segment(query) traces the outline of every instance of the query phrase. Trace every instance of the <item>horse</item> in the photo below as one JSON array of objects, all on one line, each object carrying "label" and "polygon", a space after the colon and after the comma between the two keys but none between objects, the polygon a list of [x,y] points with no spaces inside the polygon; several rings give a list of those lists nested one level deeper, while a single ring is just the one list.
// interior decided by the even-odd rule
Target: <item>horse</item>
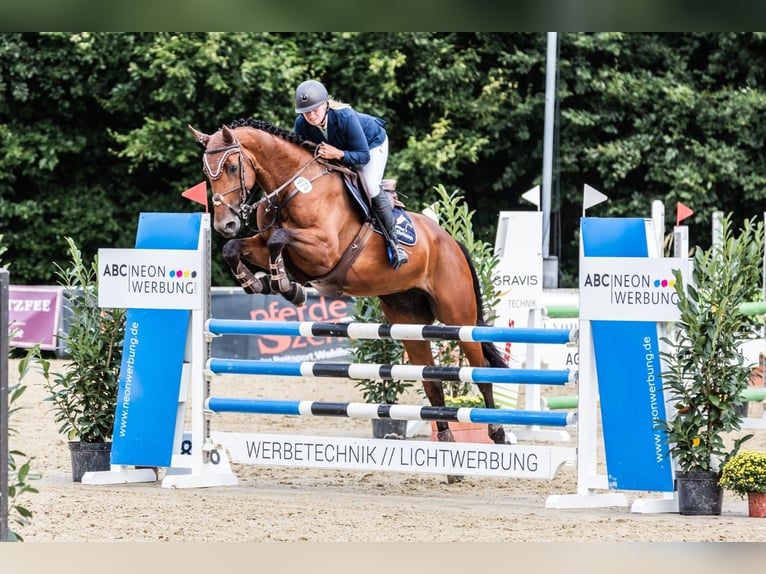
[{"label": "horse", "polygon": [[[386,320],[391,323],[463,325],[486,325],[479,279],[468,249],[429,217],[413,212],[407,212],[418,238],[408,249],[409,262],[394,271],[386,255],[387,240],[373,231],[370,221],[355,203],[345,183],[350,170],[336,163],[324,160],[315,155],[317,144],[267,122],[250,118],[234,121],[209,135],[187,126],[203,149],[203,170],[212,187],[213,228],[226,239],[222,255],[245,292],[281,295],[297,306],[306,301],[305,286],[312,286],[327,296],[377,297]],[[471,366],[507,367],[502,355],[492,343],[462,342],[458,344]],[[404,340],[403,344],[412,364],[435,365],[430,341]],[[421,381],[431,406],[444,407],[445,398],[441,381]],[[495,444],[508,444],[502,425],[489,424],[488,435]],[[437,421],[437,441],[455,442],[447,422]],[[491,383],[476,383],[488,408],[495,408]],[[256,226],[253,236],[237,237],[246,233],[254,214]],[[260,198],[255,202],[256,186],[260,187]]]}]

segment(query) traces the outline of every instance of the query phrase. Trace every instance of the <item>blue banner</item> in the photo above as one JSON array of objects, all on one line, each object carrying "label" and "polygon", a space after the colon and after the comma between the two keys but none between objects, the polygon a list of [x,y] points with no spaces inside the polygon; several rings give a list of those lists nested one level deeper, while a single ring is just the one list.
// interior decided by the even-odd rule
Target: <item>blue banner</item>
[{"label": "blue banner", "polygon": [[[656,322],[628,321],[592,321],[591,325],[598,382],[607,471],[610,489],[673,492],[672,467],[664,434],[656,427],[655,419],[665,420],[666,416],[663,395],[657,326]],[[582,233],[584,257],[648,257],[648,242],[655,239],[646,237],[646,220],[625,218],[583,218]]]},{"label": "blue banner", "polygon": [[[190,311],[169,309],[129,309],[127,313],[126,329],[113,435],[111,464],[168,467],[171,463],[182,371]],[[134,247],[142,249],[197,249],[202,218],[201,213],[141,213]]]}]

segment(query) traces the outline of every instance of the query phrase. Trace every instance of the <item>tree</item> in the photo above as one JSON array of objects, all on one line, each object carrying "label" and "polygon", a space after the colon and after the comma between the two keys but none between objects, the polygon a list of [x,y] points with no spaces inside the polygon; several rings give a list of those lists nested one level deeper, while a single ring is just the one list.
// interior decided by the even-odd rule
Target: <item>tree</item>
[{"label": "tree", "polygon": [[[493,241],[499,210],[528,209],[519,196],[541,181],[545,98],[546,35],[542,33],[15,33],[0,35],[0,222],[18,283],[52,283],[53,262],[66,256],[65,235],[73,238],[89,258],[100,247],[131,247],[139,211],[186,211],[199,208],[179,197],[181,192],[202,180],[199,149],[185,128],[190,123],[210,133],[231,120],[255,116],[289,129],[293,124],[292,92],[300,81],[312,77],[326,82],[331,94],[362,111],[386,118],[391,144],[389,171],[410,206],[433,202],[436,185],[461,191],[475,215],[476,238]],[[711,211],[724,210],[741,220],[761,211],[766,187],[763,148],[766,137],[766,52],[763,33],[559,33],[557,158],[552,200],[551,253],[559,257],[560,286],[576,285],[578,228],[585,182],[605,192],[611,200],[598,208],[598,216],[648,216],[652,200],[663,200],[669,219],[678,200],[695,209],[690,231],[700,245],[709,239]],[[234,284],[221,258],[214,258],[213,284]],[[219,252],[224,240],[214,237],[213,252]]]}]

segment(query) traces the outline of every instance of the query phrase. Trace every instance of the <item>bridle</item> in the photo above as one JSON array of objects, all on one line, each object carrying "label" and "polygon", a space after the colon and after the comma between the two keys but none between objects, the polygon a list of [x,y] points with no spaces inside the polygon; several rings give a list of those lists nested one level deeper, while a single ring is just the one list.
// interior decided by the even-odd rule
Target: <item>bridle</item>
[{"label": "bridle", "polygon": [[[256,230],[259,232],[277,226],[279,222],[279,210],[285,206],[301,189],[296,185],[282,202],[278,201],[279,194],[286,188],[297,180],[309,166],[313,162],[321,163],[325,168],[306,182],[310,183],[332,171],[329,165],[315,154],[290,177],[286,181],[254,203],[252,201],[253,195],[246,185],[243,157],[246,157],[254,172],[254,186],[257,182],[258,166],[252,157],[242,150],[240,142],[236,140],[233,144],[223,147],[206,149],[203,155],[203,170],[211,181],[219,180],[222,175],[225,163],[229,156],[236,153],[238,157],[238,166],[240,177],[239,185],[226,191],[213,194],[212,201],[214,207],[224,205],[242,220],[249,228],[249,220],[252,214],[262,202],[266,204],[265,213],[273,212],[272,223],[262,229]],[[239,201],[237,205],[225,201],[224,197],[239,190]],[[216,154],[222,154],[215,167],[210,165],[207,157]]]},{"label": "bridle", "polygon": [[[203,170],[211,181],[218,180],[222,175],[225,163],[229,156],[236,153],[238,157],[238,166],[240,177],[239,185],[226,191],[214,194],[212,200],[214,207],[224,205],[243,220],[247,221],[254,207],[249,202],[250,191],[247,187],[245,179],[245,172],[243,162],[243,156],[247,157],[256,177],[258,169],[256,164],[252,157],[243,153],[240,143],[238,141],[228,146],[210,149],[206,149],[203,155]],[[239,202],[236,207],[225,201],[223,197],[238,191],[240,191]],[[216,154],[222,154],[215,167],[210,165],[207,157]]]}]

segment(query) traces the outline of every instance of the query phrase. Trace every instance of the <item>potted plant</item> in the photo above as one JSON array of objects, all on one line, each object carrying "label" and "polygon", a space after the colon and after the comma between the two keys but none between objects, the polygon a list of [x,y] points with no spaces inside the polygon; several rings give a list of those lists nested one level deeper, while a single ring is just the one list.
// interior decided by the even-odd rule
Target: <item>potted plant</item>
[{"label": "potted plant", "polygon": [[[351,342],[351,354],[355,362],[373,364],[402,364],[404,350],[400,342],[390,339],[375,340],[367,339],[358,339]],[[399,397],[414,383],[400,380],[387,379],[381,380],[363,379],[356,382],[355,387],[361,389],[364,401],[375,404],[397,404]],[[353,314],[353,321],[369,323],[379,323],[386,322],[377,297],[360,297],[355,300]],[[407,420],[383,419],[372,419],[373,437],[378,438],[393,438],[404,439],[406,435]]]},{"label": "potted plant", "polygon": [[680,514],[720,514],[722,498],[721,488],[718,484],[721,469],[751,435],[734,438],[729,434],[740,429],[742,420],[740,409],[753,365],[746,364],[740,348],[743,341],[758,336],[758,319],[742,312],[742,305],[760,296],[761,265],[763,250],[763,224],[748,219],[738,237],[731,232],[731,214],[722,217],[721,240],[705,251],[696,249],[693,259],[692,279],[686,286],[679,271],[675,271],[675,288],[680,316],[671,335],[661,339],[666,346],[660,353],[664,362],[663,385],[669,399],[674,405],[674,415],[671,420],[657,422],[666,435],[669,454],[675,460],[679,510]]},{"label": "potted plant", "polygon": [[67,297],[65,309],[68,313],[68,330],[60,335],[68,359],[60,372],[51,372],[49,361],[40,357],[45,387],[49,394],[46,400],[51,402],[56,422],[60,424],[59,432],[67,438],[71,454],[73,481],[80,481],[84,472],[110,469],[111,440],[113,429],[121,363],[126,313],[126,309],[102,309],[98,307],[97,257],[89,264],[83,261],[81,253],[73,240],[66,237],[71,262],[66,269],[56,264],[56,273]]},{"label": "potted plant", "polygon": [[733,456],[723,465],[719,485],[723,488],[731,491],[743,498],[747,495],[749,517],[766,517],[766,453],[754,450],[742,450]]}]

